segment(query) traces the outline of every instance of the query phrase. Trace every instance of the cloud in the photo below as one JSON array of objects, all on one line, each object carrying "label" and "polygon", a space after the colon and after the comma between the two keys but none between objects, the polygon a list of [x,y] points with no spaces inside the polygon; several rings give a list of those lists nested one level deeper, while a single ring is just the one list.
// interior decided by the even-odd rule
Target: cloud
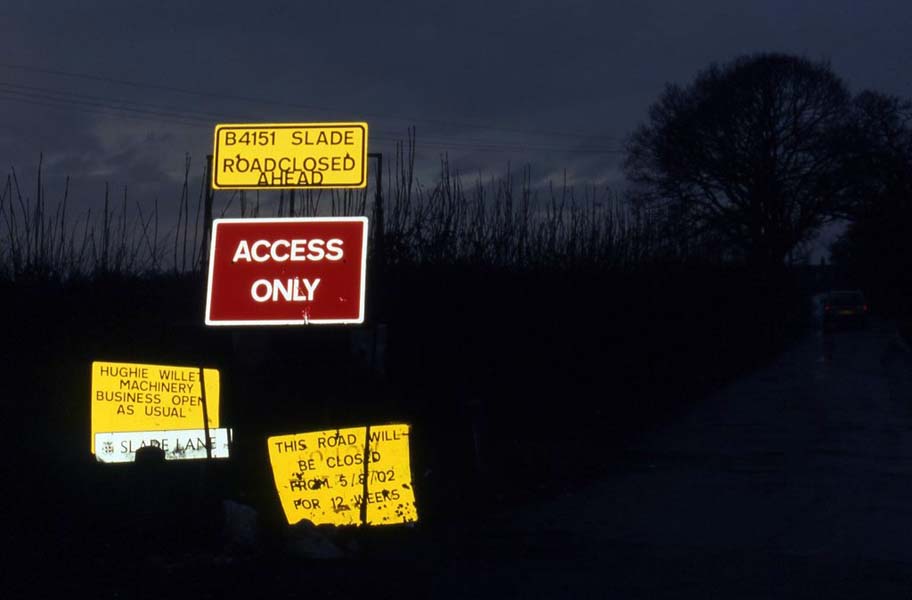
[{"label": "cloud", "polygon": [[[434,181],[443,151],[464,176],[496,176],[528,164],[542,181],[561,178],[566,168],[571,181],[613,185],[622,180],[618,154],[577,152],[584,148],[618,149],[669,81],[686,83],[711,61],[725,62],[744,52],[774,50],[832,59],[834,69],[857,89],[869,87],[912,96],[912,81],[899,76],[912,49],[912,5],[906,2],[862,3],[834,0],[823,11],[817,2],[780,0],[733,3],[716,0],[621,2],[586,1],[502,3],[467,0],[457,7],[415,0],[393,3],[361,2],[211,2],[163,3],[150,1],[77,3],[59,2],[6,2],[0,20],[7,62],[53,70],[58,74],[0,66],[0,160],[32,171],[42,150],[50,173],[71,175],[87,193],[85,202],[96,202],[105,181],[135,190],[136,197],[174,198],[182,184],[184,153],[192,154],[194,182],[211,147],[212,125],[228,121],[312,121],[366,119],[372,128],[371,150],[390,156],[409,125],[418,126],[419,172],[423,182]],[[56,89],[56,99],[16,96],[8,85]],[[141,109],[114,115],[110,109],[126,102]],[[64,76],[58,72],[80,73],[89,77]]]}]

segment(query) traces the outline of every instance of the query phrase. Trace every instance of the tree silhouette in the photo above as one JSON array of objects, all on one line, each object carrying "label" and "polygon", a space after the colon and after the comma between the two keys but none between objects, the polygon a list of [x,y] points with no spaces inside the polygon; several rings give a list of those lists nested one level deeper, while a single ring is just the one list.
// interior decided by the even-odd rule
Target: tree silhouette
[{"label": "tree silhouette", "polygon": [[840,208],[840,214],[851,222],[846,231],[831,248],[833,259],[853,280],[868,290],[880,309],[891,311],[909,311],[912,307],[909,296],[912,291],[912,103],[894,97],[868,91],[857,95],[852,107],[852,144],[856,154],[850,166],[854,192]]},{"label": "tree silhouette", "polygon": [[840,208],[840,215],[853,222],[859,222],[880,215],[908,215],[912,198],[912,103],[899,98],[871,91],[865,91],[858,95],[852,103],[851,136],[854,158],[850,165],[850,176],[853,183],[853,193]]},{"label": "tree silhouette", "polygon": [[649,119],[628,139],[625,171],[637,201],[664,213],[679,245],[710,239],[717,252],[720,245],[728,255],[744,259],[764,270],[780,268],[790,251],[813,236],[843,202],[848,186],[846,167],[850,162],[848,139],[850,96],[845,86],[826,64],[782,54],[762,54],[739,58],[724,66],[713,65],[699,73],[688,87],[669,84],[649,112]]}]

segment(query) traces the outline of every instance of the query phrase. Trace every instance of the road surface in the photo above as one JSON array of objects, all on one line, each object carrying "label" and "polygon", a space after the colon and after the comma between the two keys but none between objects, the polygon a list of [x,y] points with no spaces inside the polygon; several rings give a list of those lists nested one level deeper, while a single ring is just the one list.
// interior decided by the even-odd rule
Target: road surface
[{"label": "road surface", "polygon": [[401,531],[383,543],[375,543],[367,561],[317,561],[270,555],[238,560],[206,557],[184,560],[179,547],[139,547],[105,534],[103,547],[83,542],[84,532],[65,525],[85,521],[82,508],[60,513],[55,525],[33,533],[39,567],[19,578],[23,597],[40,597],[45,586],[56,589],[55,595],[131,598],[190,596],[196,598],[452,598],[822,598],[912,598],[912,357],[889,323],[874,321],[868,329],[809,334],[768,366],[742,378],[696,405],[690,413],[641,439],[615,458],[602,481],[553,499],[498,512],[481,523],[454,525],[451,531],[418,529],[412,537]]},{"label": "road surface", "polygon": [[433,597],[784,598],[912,598],[912,359],[891,324],[875,321],[863,330],[811,333],[772,364],[730,385],[698,405],[689,415],[638,442],[602,482],[570,495],[495,517],[475,544],[470,543],[436,580]]}]

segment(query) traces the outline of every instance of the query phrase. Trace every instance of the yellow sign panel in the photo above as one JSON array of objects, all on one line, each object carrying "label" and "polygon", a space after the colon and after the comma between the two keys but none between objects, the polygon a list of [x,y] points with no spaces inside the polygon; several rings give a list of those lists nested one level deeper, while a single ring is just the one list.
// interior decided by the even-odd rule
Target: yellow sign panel
[{"label": "yellow sign panel", "polygon": [[367,184],[367,123],[295,123],[291,124],[222,124],[215,127],[212,187],[216,189],[279,189],[364,188]]},{"label": "yellow sign panel", "polygon": [[[204,421],[199,368],[95,361],[92,366],[91,403],[91,451],[95,455],[95,437],[97,433],[144,432],[172,430],[204,429]],[[204,373],[208,427],[214,429],[219,427],[219,371],[205,368]]]},{"label": "yellow sign panel", "polygon": [[[409,456],[409,426],[402,424],[341,429],[270,437],[267,443],[274,479],[287,520],[291,525],[306,518],[315,524],[362,525],[362,506],[366,506],[366,525],[400,524],[417,521],[417,510],[412,486]],[[369,451],[365,452],[365,435],[369,432]]]}]

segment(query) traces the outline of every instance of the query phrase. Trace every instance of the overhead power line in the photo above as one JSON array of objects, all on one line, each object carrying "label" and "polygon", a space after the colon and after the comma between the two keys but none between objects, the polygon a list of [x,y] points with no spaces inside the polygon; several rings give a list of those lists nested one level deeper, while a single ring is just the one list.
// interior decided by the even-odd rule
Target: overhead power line
[{"label": "overhead power line", "polygon": [[115,98],[78,93],[66,90],[0,82],[0,91],[7,91],[23,94],[28,93],[56,98],[62,101],[87,102],[103,104],[108,108],[121,107],[132,110],[149,110],[160,114],[168,113],[179,114],[181,118],[190,117],[198,118],[210,123],[215,119],[223,118],[228,119],[238,117],[214,111],[200,111],[179,107]]},{"label": "overhead power line", "polygon": [[[320,107],[293,102],[273,100],[269,98],[220,93],[203,90],[197,90],[162,84],[129,80],[89,73],[76,72],[10,63],[0,62],[0,68],[87,80],[143,89],[152,89],[192,96],[269,105],[331,113],[339,111],[334,108]],[[412,123],[423,123],[530,135],[586,139],[594,137],[586,133],[508,127],[464,120],[449,120],[409,117],[369,112],[360,112],[367,117],[404,121]],[[615,140],[617,139],[598,136],[604,139]]]},{"label": "overhead power line", "polygon": [[21,94],[0,91],[0,100],[3,100],[58,109],[75,112],[135,120],[149,121],[158,123],[167,122],[198,128],[210,128],[211,124],[207,125],[197,121],[150,115],[140,113],[116,114],[110,113],[111,109],[101,108],[92,108],[61,103],[57,101],[50,101]]},{"label": "overhead power line", "polygon": [[[29,104],[70,110],[119,118],[123,117],[153,121],[168,122],[199,128],[210,128],[220,119],[239,120],[236,115],[210,111],[189,111],[176,107],[128,100],[112,99],[48,88],[15,84],[0,83],[0,99],[22,102]],[[523,151],[537,151],[561,153],[610,154],[621,153],[619,149],[600,147],[561,147],[545,144],[494,141],[474,139],[448,139],[431,136],[420,140],[422,146],[494,152]],[[401,142],[401,136],[381,131],[371,131],[371,139],[390,142]]]}]

